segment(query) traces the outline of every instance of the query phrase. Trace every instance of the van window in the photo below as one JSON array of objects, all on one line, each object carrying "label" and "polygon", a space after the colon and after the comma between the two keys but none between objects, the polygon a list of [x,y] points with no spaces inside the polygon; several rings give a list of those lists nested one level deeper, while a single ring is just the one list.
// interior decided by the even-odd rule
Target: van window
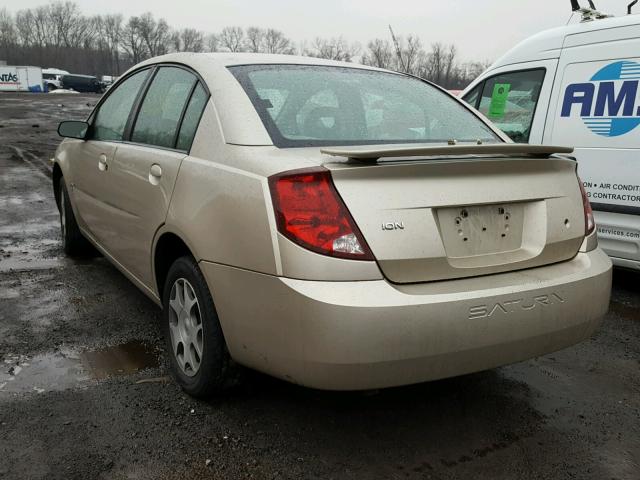
[{"label": "van window", "polygon": [[[527,143],[531,132],[531,127],[545,75],[545,68],[525,71],[505,73],[488,78],[484,83],[481,97],[476,100],[476,108],[487,117],[516,143]],[[473,91],[466,97],[468,98],[472,95]]]},{"label": "van window", "polygon": [[110,141],[108,140],[119,141],[123,140],[125,128],[130,113],[139,91],[150,70],[144,70],[134,74],[116,87],[110,94],[102,104],[97,112],[92,128],[93,132],[92,139]]},{"label": "van window", "polygon": [[195,75],[184,69],[176,67],[161,67],[153,79],[139,111],[131,137],[132,142],[140,143],[173,149],[182,112],[197,80]]},{"label": "van window", "polygon": [[484,84],[484,82],[480,82],[479,84],[466,94],[463,98],[463,100],[476,109],[479,95],[482,88]]},{"label": "van window", "polygon": [[194,90],[185,113],[178,137],[176,147],[179,150],[189,151],[192,143],[205,105],[208,99],[208,95],[207,93],[199,82]]}]

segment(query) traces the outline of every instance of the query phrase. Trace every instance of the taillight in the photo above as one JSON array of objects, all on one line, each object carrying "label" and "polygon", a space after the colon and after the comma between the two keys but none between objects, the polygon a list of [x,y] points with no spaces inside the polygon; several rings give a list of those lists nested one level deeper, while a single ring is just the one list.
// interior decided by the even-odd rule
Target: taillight
[{"label": "taillight", "polygon": [[362,260],[374,260],[372,253],[345,205],[335,188],[329,171],[322,168],[314,168],[281,173],[268,178],[279,232],[300,246],[318,253],[335,257]]},{"label": "taillight", "polygon": [[582,196],[583,207],[584,211],[585,223],[585,236],[590,235],[595,229],[595,221],[591,205],[586,191],[584,187],[583,183],[578,176],[578,180]]}]

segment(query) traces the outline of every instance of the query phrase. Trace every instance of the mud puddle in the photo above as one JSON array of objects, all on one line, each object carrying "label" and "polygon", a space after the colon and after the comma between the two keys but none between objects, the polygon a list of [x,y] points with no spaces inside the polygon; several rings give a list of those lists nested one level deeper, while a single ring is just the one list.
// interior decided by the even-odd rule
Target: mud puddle
[{"label": "mud puddle", "polygon": [[125,344],[93,351],[86,351],[80,354],[80,359],[82,363],[94,379],[102,379],[116,375],[126,375],[135,373],[143,369],[150,368],[154,368],[158,366],[158,359],[156,353],[149,347],[139,342],[130,342]]},{"label": "mud puddle", "polygon": [[82,351],[62,350],[58,352],[42,354],[31,357],[7,354],[0,364],[0,393],[25,393],[30,392],[43,393],[47,391],[63,390],[75,387],[90,380],[100,380],[115,376],[130,375],[142,370],[159,366],[157,355],[152,348],[140,342],[133,341],[125,344],[93,350]]}]

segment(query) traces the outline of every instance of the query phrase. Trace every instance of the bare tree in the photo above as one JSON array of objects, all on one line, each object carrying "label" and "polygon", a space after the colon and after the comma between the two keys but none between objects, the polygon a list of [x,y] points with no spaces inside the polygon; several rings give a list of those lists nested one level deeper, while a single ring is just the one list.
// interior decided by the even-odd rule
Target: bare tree
[{"label": "bare tree", "polygon": [[63,46],[77,48],[82,46],[85,41],[87,35],[91,30],[91,21],[85,17],[83,17],[77,4],[70,2],[63,3],[58,1],[57,3],[51,3],[48,7],[49,22],[51,23],[52,34],[55,38],[54,44],[57,46]]},{"label": "bare tree", "polygon": [[264,47],[266,33],[264,29],[257,27],[249,27],[246,31],[246,50],[250,52],[257,53],[264,51]]},{"label": "bare tree", "polygon": [[138,31],[139,35],[143,41],[147,52],[150,57],[161,55],[167,53],[169,49],[170,39],[171,35],[170,28],[166,21],[163,19],[156,21],[153,17],[152,13],[147,12],[139,17],[138,26]]},{"label": "bare tree", "polygon": [[18,39],[13,17],[7,10],[5,7],[0,10],[0,46],[7,48],[12,45],[16,43]]},{"label": "bare tree", "polygon": [[453,75],[457,68],[457,50],[455,45],[449,45],[448,49],[445,55],[444,61],[443,72],[443,84],[448,85],[451,83]]},{"label": "bare tree", "polygon": [[380,39],[375,39],[367,44],[367,50],[362,58],[362,62],[367,65],[388,69],[395,69],[397,65],[396,55],[389,41]]},{"label": "bare tree", "polygon": [[420,63],[424,56],[424,51],[420,39],[415,35],[408,35],[406,42],[402,41],[401,52],[406,73],[414,75],[418,73],[420,65]]},{"label": "bare tree", "polygon": [[291,40],[286,37],[283,32],[273,29],[267,29],[264,35],[264,50],[266,53],[279,54],[295,54],[295,48]]},{"label": "bare tree", "polygon": [[204,34],[196,29],[186,28],[173,33],[174,42],[173,40],[175,51],[201,52],[204,50]]},{"label": "bare tree", "polygon": [[417,35],[398,36],[400,60],[389,39],[372,39],[361,56],[359,44],[350,43],[343,38],[317,38],[309,43],[301,41],[298,48],[279,30],[254,26],[245,30],[232,26],[226,27],[218,34],[206,35],[192,28],[173,30],[164,19],[156,19],[149,13],[124,19],[122,15],[84,16],[75,2],[67,1],[55,1],[39,7],[20,10],[14,16],[5,9],[0,9],[0,56],[12,63],[48,66],[52,65],[81,73],[118,74],[128,67],[149,57],[172,51],[243,51],[292,54],[297,50],[308,55],[335,60],[356,61],[378,67],[404,71],[433,81],[446,88],[463,88],[487,67],[487,63],[460,63],[456,46],[435,42],[426,51]]},{"label": "bare tree", "polygon": [[145,45],[145,41],[140,34],[140,18],[135,16],[130,17],[123,29],[122,33],[121,44],[124,50],[128,55],[132,63],[139,63],[142,59],[147,57],[148,53]]},{"label": "bare tree", "polygon": [[110,54],[111,68],[110,72],[120,73],[120,44],[123,33],[123,17],[119,14],[112,14],[103,16],[101,27],[101,36],[105,41]]},{"label": "bare tree", "polygon": [[210,34],[206,36],[205,41],[205,45],[206,51],[211,52],[215,52],[219,51],[220,45],[220,41],[218,36],[214,34]]},{"label": "bare tree", "polygon": [[360,48],[358,44],[350,44],[342,37],[326,39],[318,37],[314,41],[311,48],[303,52],[307,55],[315,57],[333,60],[351,62],[358,55]]},{"label": "bare tree", "polygon": [[221,46],[231,52],[238,52],[243,51],[244,47],[244,30],[240,27],[225,27],[220,34],[219,38]]}]

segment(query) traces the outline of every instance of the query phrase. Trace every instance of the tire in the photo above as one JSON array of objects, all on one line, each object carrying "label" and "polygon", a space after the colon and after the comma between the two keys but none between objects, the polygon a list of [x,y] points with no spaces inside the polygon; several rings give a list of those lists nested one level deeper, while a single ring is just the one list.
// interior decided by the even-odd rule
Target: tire
[{"label": "tire", "polygon": [[76,257],[91,255],[94,251],[92,246],[82,234],[78,226],[69,198],[68,192],[63,178],[60,178],[58,191],[59,193],[58,205],[60,214],[60,220],[62,241],[65,254]]},{"label": "tire", "polygon": [[188,255],[177,259],[169,269],[163,291],[163,325],[166,349],[169,354],[170,370],[176,381],[187,394],[199,398],[207,398],[221,392],[234,383],[238,372],[229,355],[211,294],[203,275],[194,259]]}]

